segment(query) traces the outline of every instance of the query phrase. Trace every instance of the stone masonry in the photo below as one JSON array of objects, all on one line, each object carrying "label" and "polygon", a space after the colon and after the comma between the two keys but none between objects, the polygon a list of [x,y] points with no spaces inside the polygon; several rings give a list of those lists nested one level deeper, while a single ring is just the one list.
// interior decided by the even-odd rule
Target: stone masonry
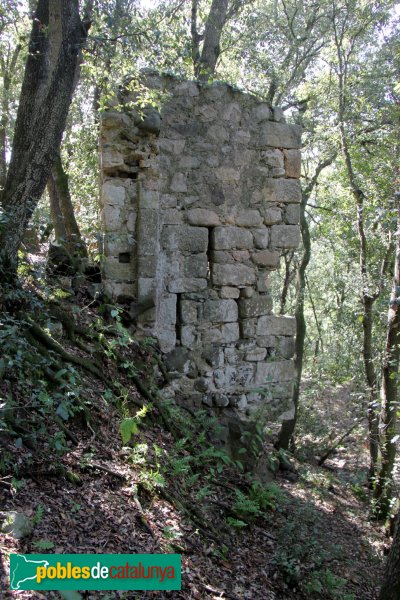
[{"label": "stone masonry", "polygon": [[131,300],[133,316],[138,306],[154,306],[137,317],[138,332],[157,338],[173,380],[165,393],[192,407],[213,406],[218,413],[236,415],[243,421],[249,420],[288,418],[292,408],[293,364],[295,321],[294,317],[274,315],[268,284],[269,271],[278,268],[282,251],[298,247],[300,239],[299,223],[300,183],[300,127],[286,124],[280,109],[272,109],[255,97],[223,84],[206,85],[148,73],[145,81],[149,89],[158,91],[162,97],[160,111],[150,107],[140,113],[129,106],[122,110],[111,109],[101,117],[101,216],[103,231],[103,278],[105,290],[114,300]]}]

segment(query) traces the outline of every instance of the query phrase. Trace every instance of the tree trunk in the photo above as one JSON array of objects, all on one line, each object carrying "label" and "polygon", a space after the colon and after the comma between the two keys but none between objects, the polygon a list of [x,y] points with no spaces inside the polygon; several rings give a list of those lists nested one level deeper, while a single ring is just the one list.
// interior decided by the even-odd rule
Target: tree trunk
[{"label": "tree trunk", "polygon": [[223,28],[227,19],[228,5],[228,0],[212,0],[210,11],[205,26],[203,47],[200,55],[199,50],[199,42],[202,38],[198,35],[196,22],[197,16],[197,1],[193,0],[192,5],[192,25],[191,29],[192,37],[192,56],[194,61],[195,75],[201,81],[206,81],[213,76],[218,58],[220,54],[220,41]]},{"label": "tree trunk", "polygon": [[387,333],[384,357],[383,361],[381,390],[380,394],[381,400],[381,407],[379,423],[379,431],[381,460],[376,478],[374,493],[374,510],[376,518],[383,519],[388,516],[392,497],[392,475],[396,452],[396,414],[398,409],[397,402],[398,371],[400,355],[400,307],[400,192],[397,197],[399,203],[398,210],[398,225],[394,277],[388,312]]},{"label": "tree trunk", "polygon": [[293,398],[294,411],[292,419],[283,421],[276,446],[288,451],[295,429],[297,420],[302,372],[304,355],[304,345],[306,333],[306,323],[304,315],[304,300],[307,280],[306,276],[306,272],[311,256],[311,242],[308,224],[306,216],[306,208],[311,195],[321,172],[335,160],[336,154],[318,165],[314,175],[307,187],[303,190],[300,208],[300,223],[303,246],[303,254],[298,268],[297,277],[297,284],[296,307],[295,313],[296,321],[295,364],[296,375],[294,386],[292,400]]},{"label": "tree trunk", "polygon": [[0,199],[3,211],[3,226],[0,230],[0,244],[3,266],[14,274],[16,269],[18,249],[32,214],[44,190],[60,144],[72,95],[77,62],[79,58],[80,50],[87,36],[87,30],[80,18],[78,0],[38,0],[37,10],[33,22],[28,55],[21,91],[15,129],[11,160],[7,174],[5,186]]},{"label": "tree trunk", "polygon": [[367,243],[364,220],[364,207],[365,195],[358,183],[354,169],[345,127],[346,117],[346,100],[347,64],[344,59],[340,40],[336,35],[336,45],[339,68],[338,80],[339,88],[339,106],[338,113],[341,148],[351,191],[355,201],[357,216],[357,226],[359,242],[359,266],[362,283],[363,327],[363,357],[366,380],[369,394],[369,401],[367,413],[368,418],[370,463],[369,468],[369,481],[371,486],[374,477],[378,452],[378,427],[377,404],[378,398],[377,377],[373,362],[372,332],[373,324],[373,306],[380,294],[380,289],[372,295],[369,290],[370,285]]},{"label": "tree trunk", "polygon": [[297,275],[297,293],[295,314],[296,320],[295,363],[296,378],[295,379],[292,400],[293,398],[294,411],[292,419],[283,421],[277,444],[277,447],[288,450],[295,430],[297,419],[304,352],[304,344],[306,332],[306,324],[304,316],[304,300],[306,285],[306,270],[311,257],[311,243],[308,224],[305,214],[305,211],[309,196],[303,193],[300,209],[300,222],[303,245],[303,253]]},{"label": "tree trunk", "polygon": [[7,60],[4,56],[0,56],[0,63],[3,79],[3,85],[1,103],[0,132],[0,188],[4,187],[6,179],[6,174],[7,170],[6,165],[7,141],[7,129],[9,125],[10,117],[10,91],[13,75],[15,71],[19,55],[22,47],[19,43]]},{"label": "tree trunk", "polygon": [[386,563],[382,588],[379,596],[379,600],[398,600],[400,597],[400,537],[399,516],[397,519],[397,525],[394,536],[390,552]]},{"label": "tree trunk", "polygon": [[52,169],[47,188],[49,193],[51,214],[54,227],[56,240],[64,246],[68,253],[77,258],[87,258],[87,252],[85,244],[81,236],[78,224],[76,220],[69,190],[68,176],[64,170],[60,155],[58,155]]},{"label": "tree trunk", "polygon": [[294,260],[295,255],[294,251],[289,251],[284,254],[285,270],[285,274],[280,300],[280,307],[279,314],[283,316],[286,312],[287,296],[288,298],[289,289],[296,275],[296,264]]},{"label": "tree trunk", "polygon": [[55,238],[56,242],[62,243],[67,237],[63,216],[62,214],[58,196],[55,180],[51,173],[47,183],[47,190],[49,195],[50,211],[52,225],[54,230]]}]

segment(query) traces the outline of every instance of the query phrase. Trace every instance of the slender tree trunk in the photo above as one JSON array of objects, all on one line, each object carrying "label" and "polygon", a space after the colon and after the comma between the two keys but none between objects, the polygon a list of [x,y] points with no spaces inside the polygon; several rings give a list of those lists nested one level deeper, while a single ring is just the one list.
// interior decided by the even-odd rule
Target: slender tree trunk
[{"label": "slender tree trunk", "polygon": [[279,314],[284,315],[286,311],[287,296],[288,296],[290,286],[294,279],[296,275],[296,264],[293,265],[293,268],[291,268],[294,261],[293,260],[295,255],[293,250],[285,253],[284,257],[285,265],[285,274],[280,300],[280,307]]},{"label": "slender tree trunk", "polygon": [[51,174],[47,182],[47,189],[49,196],[50,210],[51,220],[53,227],[56,241],[63,243],[67,236],[63,217],[59,201],[55,180],[52,174]]},{"label": "slender tree trunk", "polygon": [[21,45],[18,44],[7,61],[4,56],[0,56],[0,64],[3,75],[3,85],[1,103],[0,132],[0,189],[4,187],[6,179],[7,165],[6,159],[7,147],[7,129],[9,125],[10,117],[10,90],[12,82],[12,78],[15,71],[18,59],[21,49]]},{"label": "slender tree trunk", "polygon": [[79,58],[80,50],[87,36],[87,28],[80,19],[78,0],[38,0],[37,9],[33,23],[26,66],[21,91],[10,164],[7,174],[5,186],[0,199],[4,213],[3,220],[5,224],[0,230],[0,244],[3,267],[15,273],[18,249],[32,214],[44,190],[60,144],[72,95],[77,62]]},{"label": "slender tree trunk", "polygon": [[351,191],[355,201],[357,216],[357,226],[359,242],[359,258],[360,274],[362,282],[363,330],[363,357],[366,380],[368,388],[369,398],[367,413],[368,418],[370,463],[369,468],[369,481],[371,486],[374,477],[378,452],[378,415],[377,406],[378,400],[377,377],[373,361],[372,333],[373,329],[373,306],[380,294],[380,290],[373,294],[369,291],[370,285],[369,277],[367,241],[364,222],[364,207],[365,195],[357,183],[357,178],[354,170],[345,128],[347,65],[343,57],[342,38],[335,32],[336,45],[339,68],[338,80],[339,88],[339,108],[338,112],[339,128],[342,154],[346,168]]},{"label": "slender tree trunk", "polygon": [[56,240],[60,242],[72,256],[76,257],[87,258],[87,252],[85,244],[83,240],[76,220],[69,190],[68,176],[64,170],[60,155],[58,155],[52,169],[48,184],[48,189],[50,200],[51,214],[54,226]]},{"label": "slender tree trunk", "polygon": [[[192,18],[191,23],[192,45],[192,56],[194,64],[195,76],[201,81],[206,81],[213,76],[218,58],[220,54],[220,41],[223,28],[227,19],[228,7],[228,0],[212,0],[210,11],[205,25],[204,36],[200,36],[197,31],[197,9],[198,1],[192,0]],[[199,46],[200,39],[204,39],[202,50],[200,55]]]},{"label": "slender tree trunk", "polygon": [[309,197],[303,194],[300,210],[300,221],[303,245],[303,253],[297,274],[297,294],[295,315],[296,319],[295,364],[296,377],[294,383],[293,394],[292,398],[294,407],[293,419],[283,421],[276,447],[288,450],[293,436],[297,421],[301,379],[302,375],[304,351],[304,344],[306,333],[306,323],[304,315],[304,300],[306,285],[306,270],[311,257],[311,243],[308,224],[305,214],[305,210]]},{"label": "slender tree trunk", "polygon": [[394,278],[388,312],[387,333],[382,372],[382,379],[380,395],[381,399],[381,407],[379,423],[380,445],[380,452],[381,458],[374,489],[374,511],[377,518],[382,519],[388,517],[392,495],[392,476],[396,452],[396,418],[398,407],[397,389],[398,385],[398,373],[400,354],[400,193],[397,193],[398,205],[398,226],[396,246]]},{"label": "slender tree trunk", "polygon": [[394,536],[390,552],[386,563],[382,586],[379,597],[379,600],[399,600],[400,596],[400,536],[399,515],[397,518],[397,526],[395,530]]},{"label": "slender tree trunk", "polygon": [[306,334],[306,323],[304,313],[304,301],[307,282],[306,271],[311,258],[311,241],[306,212],[307,205],[321,172],[335,160],[336,154],[330,157],[318,165],[314,175],[307,187],[303,190],[300,208],[300,224],[303,246],[303,252],[297,273],[297,283],[296,306],[295,314],[296,320],[295,363],[296,378],[294,383],[293,396],[294,413],[292,419],[283,421],[277,444],[277,447],[287,450],[293,437],[297,421],[300,391],[300,387],[302,375],[304,355],[304,346]]}]

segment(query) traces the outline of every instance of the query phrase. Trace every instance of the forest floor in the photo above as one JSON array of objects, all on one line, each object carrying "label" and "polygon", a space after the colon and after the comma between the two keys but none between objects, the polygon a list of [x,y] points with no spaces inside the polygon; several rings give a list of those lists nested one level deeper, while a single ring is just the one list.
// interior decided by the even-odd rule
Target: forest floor
[{"label": "forest floor", "polygon": [[[309,599],[334,600],[376,600],[381,578],[383,555],[390,545],[383,526],[370,521],[366,478],[367,452],[364,444],[366,433],[363,423],[352,432],[320,468],[317,459],[337,436],[349,429],[360,400],[350,385],[338,386],[309,379],[304,383],[296,455],[290,458],[291,468],[277,472],[274,482],[265,487],[262,511],[243,504],[243,498],[252,488],[247,475],[240,472],[216,451],[190,450],[186,439],[178,441],[158,423],[144,417],[131,441],[123,446],[120,433],[121,409],[108,401],[104,383],[85,373],[82,382],[86,401],[94,417],[90,429],[78,417],[69,425],[73,440],[67,441],[68,451],[58,455],[49,446],[33,456],[29,448],[10,445],[14,467],[20,465],[18,478],[2,477],[0,481],[0,507],[21,512],[31,518],[34,528],[29,536],[19,541],[10,535],[0,534],[0,595],[1,599],[60,598],[58,592],[9,591],[9,553],[178,553],[182,555],[182,590],[167,592],[81,592],[81,598],[124,599],[178,598],[182,599],[237,600]],[[140,399],[138,392],[131,386],[126,397]],[[118,376],[110,364],[110,380]]]}]

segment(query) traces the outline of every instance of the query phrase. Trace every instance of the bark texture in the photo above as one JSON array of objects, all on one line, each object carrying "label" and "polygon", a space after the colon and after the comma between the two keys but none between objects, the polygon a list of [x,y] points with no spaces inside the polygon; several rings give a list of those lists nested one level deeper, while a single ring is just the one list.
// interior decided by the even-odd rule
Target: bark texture
[{"label": "bark texture", "polygon": [[379,600],[398,600],[400,597],[400,537],[399,516],[397,519],[397,525],[390,552],[386,564],[384,575],[383,585],[379,596]]},{"label": "bark texture", "polygon": [[[197,29],[197,0],[192,0],[192,19],[191,23],[192,45],[192,54],[196,77],[202,81],[207,81],[214,74],[218,58],[220,54],[220,42],[222,31],[228,17],[228,0],[213,0],[211,6],[209,14],[206,22],[203,36],[199,35]],[[204,39],[201,54],[199,48],[199,42]]]},{"label": "bark texture", "polygon": [[47,185],[50,201],[51,216],[54,227],[56,241],[64,246],[68,253],[75,257],[79,257],[83,258],[87,257],[87,252],[86,247],[81,235],[78,224],[75,217],[74,210],[69,190],[68,176],[64,169],[60,155],[58,155],[53,166],[51,172]]},{"label": "bark texture", "polygon": [[390,504],[393,493],[393,488],[392,476],[396,453],[396,418],[398,407],[397,397],[398,377],[398,371],[400,355],[400,255],[400,193],[397,193],[398,205],[398,225],[395,262],[394,277],[388,312],[387,333],[382,370],[382,379],[380,395],[381,399],[381,406],[379,427],[380,441],[380,451],[381,459],[376,478],[374,493],[375,512],[377,518],[382,519],[386,518],[390,511]]},{"label": "bark texture", "polygon": [[11,160],[7,174],[4,190],[0,198],[3,212],[2,226],[0,230],[0,243],[3,265],[12,270],[16,267],[18,249],[31,216],[44,190],[59,148],[73,91],[75,74],[81,48],[87,36],[87,28],[80,18],[78,0],[39,0],[34,18],[16,122]]}]

